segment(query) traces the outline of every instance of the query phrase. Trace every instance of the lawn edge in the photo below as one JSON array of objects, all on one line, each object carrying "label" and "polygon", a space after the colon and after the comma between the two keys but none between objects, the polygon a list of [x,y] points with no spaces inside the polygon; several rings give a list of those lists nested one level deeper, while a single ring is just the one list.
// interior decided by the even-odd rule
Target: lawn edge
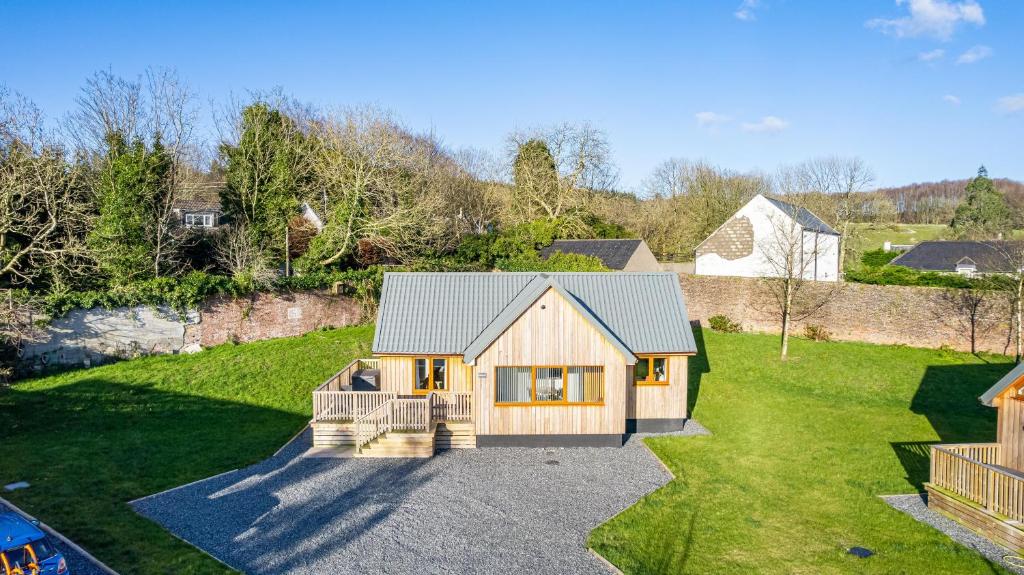
[{"label": "lawn edge", "polygon": [[[592,529],[588,535],[588,540],[590,534],[599,527],[608,523],[638,504],[644,498],[662,489],[678,477],[647,443],[645,438],[641,438],[640,442],[643,446],[659,464],[670,477],[669,481],[663,485],[654,489],[640,497],[637,501],[625,508],[620,510]],[[609,560],[587,543],[586,549],[592,554],[601,562],[613,573],[617,575],[625,575],[625,573]]]},{"label": "lawn edge", "polygon": [[29,521],[39,521],[37,526],[52,536],[58,539],[64,544],[94,564],[95,566],[109,575],[121,575],[80,546],[60,533],[44,522],[26,512],[5,498],[0,497],[0,503],[6,506]]}]

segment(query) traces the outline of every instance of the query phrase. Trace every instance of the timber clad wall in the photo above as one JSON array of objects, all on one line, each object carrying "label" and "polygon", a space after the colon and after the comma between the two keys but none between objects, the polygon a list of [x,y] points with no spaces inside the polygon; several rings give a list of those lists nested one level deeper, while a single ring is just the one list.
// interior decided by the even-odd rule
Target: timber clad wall
[{"label": "timber clad wall", "polygon": [[[969,323],[945,294],[947,290],[936,288],[841,283],[838,292],[829,303],[808,318],[795,322],[793,334],[801,335],[806,325],[817,325],[826,328],[834,339],[937,348],[945,345],[961,351],[970,351]],[[781,326],[761,280],[749,278],[701,276],[680,274],[680,282],[688,307],[689,319],[699,321],[706,326],[709,317],[722,314],[739,323],[748,331],[778,333]],[[1006,301],[993,298],[983,306],[978,323],[977,350],[1005,354],[1008,348],[1009,314]],[[835,284],[810,284],[808,290],[830,290]]]},{"label": "timber clad wall", "polygon": [[[998,408],[998,415],[997,440],[1001,447],[1001,465],[1015,469],[1024,469],[1024,428],[1024,400],[1004,396],[1000,401]],[[1016,393],[1012,387],[1010,393]]]},{"label": "timber clad wall", "polygon": [[669,356],[669,385],[634,385],[631,380],[627,387],[626,419],[682,419],[687,417],[687,378],[688,356]]},{"label": "timber clad wall", "polygon": [[[619,434],[625,433],[625,402],[626,387],[632,375],[622,354],[567,302],[555,291],[549,290],[478,357],[474,371],[487,373],[487,379],[476,379],[474,398],[477,435]],[[604,405],[495,406],[495,367],[500,366],[528,366],[533,365],[602,365],[605,378]]]},{"label": "timber clad wall", "polygon": [[[392,392],[402,395],[414,395],[414,356],[379,355],[381,362],[381,391]],[[463,364],[463,356],[429,356],[433,357],[444,357],[447,361],[448,391],[459,392],[471,391],[472,375],[471,367]]]}]

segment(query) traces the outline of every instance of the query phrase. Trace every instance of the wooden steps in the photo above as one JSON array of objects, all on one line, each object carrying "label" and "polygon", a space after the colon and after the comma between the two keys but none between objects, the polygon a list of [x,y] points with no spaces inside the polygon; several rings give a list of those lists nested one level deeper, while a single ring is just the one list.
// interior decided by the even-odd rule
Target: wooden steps
[{"label": "wooden steps", "polygon": [[470,422],[443,422],[437,424],[435,435],[435,450],[460,449],[477,448],[474,423]]},{"label": "wooden steps", "polygon": [[353,457],[380,458],[388,457],[399,458],[428,458],[433,456],[435,449],[435,437],[434,428],[430,432],[422,433],[392,432],[386,433],[368,444],[360,451],[355,453]]},{"label": "wooden steps", "polygon": [[342,422],[323,421],[312,423],[313,435],[313,447],[342,447],[355,445],[355,434],[354,425],[350,422]]}]

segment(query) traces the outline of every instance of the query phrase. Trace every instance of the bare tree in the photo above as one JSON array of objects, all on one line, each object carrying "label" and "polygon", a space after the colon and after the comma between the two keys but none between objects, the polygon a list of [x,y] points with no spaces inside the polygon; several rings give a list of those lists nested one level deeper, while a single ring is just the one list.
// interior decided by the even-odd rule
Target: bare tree
[{"label": "bare tree", "polygon": [[565,226],[583,231],[586,227],[582,220],[582,211],[594,191],[611,189],[617,180],[617,172],[611,160],[610,146],[604,133],[588,124],[575,125],[566,123],[547,128],[516,132],[509,136],[507,146],[508,166],[515,171],[519,154],[530,142],[544,142],[554,169],[550,179],[546,167],[536,165],[525,173],[520,172],[517,177],[528,182],[513,186],[504,210],[504,219],[509,223],[519,223],[540,217],[563,220]]},{"label": "bare tree", "polygon": [[84,264],[87,251],[80,240],[90,219],[83,196],[83,174],[77,166],[66,162],[66,151],[45,127],[40,110],[20,95],[11,94],[0,87],[0,281],[9,285],[21,283],[30,284],[45,275],[51,285],[78,272]]},{"label": "bare tree", "polygon": [[774,310],[781,320],[781,348],[780,355],[783,360],[788,358],[789,336],[793,322],[807,318],[828,303],[839,290],[839,282],[813,282],[813,266],[818,257],[819,245],[813,238],[809,239],[802,225],[794,219],[773,213],[768,215],[769,229],[767,238],[758,244],[758,250],[770,273],[761,280]]},{"label": "bare tree", "polygon": [[[855,218],[853,195],[867,190],[874,183],[874,173],[860,157],[825,156],[811,159],[796,165],[781,168],[777,180],[778,192],[784,194],[819,195],[827,197],[826,201],[832,205],[831,213],[811,209],[817,213],[830,215],[833,224],[838,227],[843,245],[853,245],[848,241],[851,230],[850,224]],[[841,274],[844,267],[845,247],[839,252],[839,268]]]},{"label": "bare tree", "polygon": [[264,287],[270,285],[276,277],[276,273],[263,247],[257,244],[244,223],[238,223],[221,232],[214,245],[214,259],[218,266],[232,275],[232,277],[243,282],[250,281],[256,287]]},{"label": "bare tree", "polygon": [[344,109],[328,115],[316,123],[313,134],[319,147],[313,155],[313,172],[327,208],[325,228],[311,244],[310,252],[315,253],[321,265],[329,265],[352,255],[359,241],[371,243],[376,250],[393,259],[405,261],[432,250],[442,251],[453,246],[460,236],[460,220],[450,209],[453,199],[452,176],[459,170],[431,136],[412,136],[388,114],[372,108]]},{"label": "bare tree", "polygon": [[1001,295],[992,284],[982,279],[973,287],[943,289],[940,296],[945,305],[941,309],[941,320],[967,332],[970,344],[971,353],[977,353],[977,342],[979,338],[991,330],[997,322],[993,311],[998,305]]}]

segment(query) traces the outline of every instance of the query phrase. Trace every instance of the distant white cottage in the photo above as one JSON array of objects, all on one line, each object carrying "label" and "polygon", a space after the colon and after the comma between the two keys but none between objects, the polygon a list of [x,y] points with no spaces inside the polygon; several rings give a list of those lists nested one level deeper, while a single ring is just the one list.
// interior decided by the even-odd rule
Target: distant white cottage
[{"label": "distant white cottage", "polygon": [[755,277],[776,277],[787,275],[779,260],[784,257],[780,252],[792,253],[793,275],[801,275],[806,279],[825,281],[837,281],[839,277],[840,234],[807,209],[759,194],[739,210],[696,248],[695,271],[696,275]]}]

